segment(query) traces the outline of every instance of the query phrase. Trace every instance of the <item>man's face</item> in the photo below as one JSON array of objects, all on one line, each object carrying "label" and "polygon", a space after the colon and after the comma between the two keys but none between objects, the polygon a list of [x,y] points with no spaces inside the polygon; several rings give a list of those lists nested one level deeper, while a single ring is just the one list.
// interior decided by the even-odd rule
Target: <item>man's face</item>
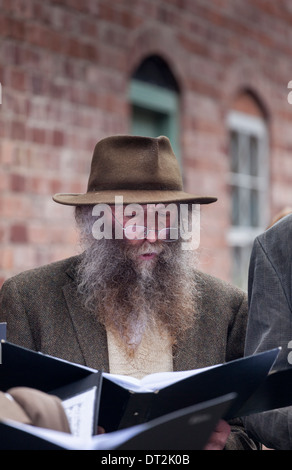
[{"label": "man's face", "polygon": [[[153,203],[141,205],[132,203],[126,205],[114,203],[114,205],[102,204],[97,204],[92,208],[86,208],[86,214],[90,211],[93,218],[92,233],[93,237],[97,240],[106,239],[124,241],[126,246],[135,249],[147,245],[147,249],[143,254],[139,248],[139,260],[148,261],[152,261],[156,259],[157,251],[159,252],[161,244],[168,244],[179,241],[181,242],[181,249],[186,251],[195,250],[199,247],[200,239],[200,212],[199,205],[194,204],[190,205],[185,203],[180,204],[170,203],[166,205]],[[83,211],[76,211],[77,218]],[[152,246],[151,251],[149,246]]]},{"label": "man's face", "polygon": [[131,205],[120,207],[112,206],[111,205],[113,228],[117,222],[122,228],[123,232],[123,239],[132,260],[140,264],[147,266],[154,262],[163,249],[163,244],[169,241],[169,230],[176,222],[177,212],[166,210],[165,205],[156,205],[152,204],[142,205]]}]

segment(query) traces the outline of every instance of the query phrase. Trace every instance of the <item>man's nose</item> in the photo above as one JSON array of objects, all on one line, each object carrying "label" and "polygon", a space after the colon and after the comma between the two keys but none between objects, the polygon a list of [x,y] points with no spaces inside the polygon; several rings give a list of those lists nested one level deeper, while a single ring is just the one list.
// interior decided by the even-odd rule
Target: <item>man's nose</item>
[{"label": "man's nose", "polygon": [[148,242],[151,243],[155,243],[158,239],[158,232],[155,230],[154,229],[150,229],[146,237],[145,237]]}]

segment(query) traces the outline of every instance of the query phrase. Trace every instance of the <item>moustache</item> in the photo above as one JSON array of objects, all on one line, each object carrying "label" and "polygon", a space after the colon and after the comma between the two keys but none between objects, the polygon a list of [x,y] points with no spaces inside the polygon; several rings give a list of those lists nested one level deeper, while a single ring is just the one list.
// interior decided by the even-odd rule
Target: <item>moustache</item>
[{"label": "moustache", "polygon": [[126,257],[131,260],[135,260],[141,256],[154,255],[156,260],[167,260],[174,251],[175,246],[169,246],[169,244],[159,241],[150,244],[147,240],[138,246],[128,245],[130,246],[124,246],[124,253]]}]

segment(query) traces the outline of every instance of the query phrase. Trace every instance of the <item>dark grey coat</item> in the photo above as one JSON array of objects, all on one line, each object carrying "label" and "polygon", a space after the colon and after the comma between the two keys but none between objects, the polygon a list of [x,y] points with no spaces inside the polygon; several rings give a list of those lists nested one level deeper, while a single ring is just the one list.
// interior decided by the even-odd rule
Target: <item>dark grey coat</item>
[{"label": "dark grey coat", "polygon": [[[274,368],[284,368],[291,367],[292,359],[292,344],[288,345],[292,339],[292,214],[285,217],[255,240],[250,264],[249,279],[249,319],[246,343],[246,351],[247,355],[281,346],[282,351]],[[246,420],[246,424],[251,432],[268,447],[279,449],[292,449],[292,407],[279,410],[255,415]]]}]

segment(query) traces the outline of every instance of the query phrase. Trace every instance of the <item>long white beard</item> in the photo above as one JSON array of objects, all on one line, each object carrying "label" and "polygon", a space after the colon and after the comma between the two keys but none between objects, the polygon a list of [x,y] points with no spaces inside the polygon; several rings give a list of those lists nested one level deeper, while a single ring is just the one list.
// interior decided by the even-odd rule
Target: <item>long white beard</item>
[{"label": "long white beard", "polygon": [[[195,277],[196,257],[194,252],[181,250],[180,242],[168,243],[159,242],[155,244],[145,243],[137,247],[120,240],[95,240],[89,238],[78,272],[78,291],[82,297],[86,310],[97,317],[105,326],[117,332],[123,342],[130,348],[135,349],[140,343],[145,329],[153,320],[167,327],[174,342],[181,333],[191,326],[194,318],[196,286]],[[157,251],[157,257],[153,260],[145,262],[138,262],[138,254],[152,252]]]}]

